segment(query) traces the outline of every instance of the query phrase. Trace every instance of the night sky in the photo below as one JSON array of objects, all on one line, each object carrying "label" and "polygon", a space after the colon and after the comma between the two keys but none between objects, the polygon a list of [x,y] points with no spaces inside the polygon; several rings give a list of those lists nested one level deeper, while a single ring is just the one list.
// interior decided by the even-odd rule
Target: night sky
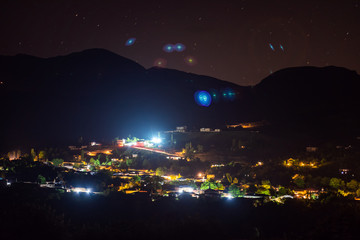
[{"label": "night sky", "polygon": [[[0,55],[12,55],[23,53],[43,57],[52,57],[92,48],[104,48],[131,59],[148,68],[158,64],[171,68],[211,76],[243,85],[254,85],[273,72],[283,68],[295,66],[323,66],[332,65],[345,67],[360,72],[360,0],[336,1],[272,1],[268,0],[230,1],[150,1],[123,1],[119,0],[113,1],[60,1],[2,0],[0,10]],[[167,44],[175,44],[182,43],[186,50],[168,53],[162,49]],[[131,38],[137,38],[132,45],[126,47],[126,41]]]}]

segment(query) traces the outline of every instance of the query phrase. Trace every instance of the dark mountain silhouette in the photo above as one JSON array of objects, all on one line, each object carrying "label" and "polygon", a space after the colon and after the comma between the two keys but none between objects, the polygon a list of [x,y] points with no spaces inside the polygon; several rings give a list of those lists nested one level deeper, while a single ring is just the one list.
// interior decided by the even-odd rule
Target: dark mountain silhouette
[{"label": "dark mountain silhouette", "polygon": [[[271,130],[287,132],[322,129],[319,134],[330,130],[348,134],[358,131],[359,77],[356,73],[342,68],[333,67],[319,68],[309,67],[285,69],[271,75],[254,87],[244,87],[210,77],[197,75],[169,69],[155,68],[146,69],[135,62],[103,49],[92,49],[77,53],[46,59],[26,55],[0,56],[0,71],[1,75],[0,96],[0,104],[2,112],[0,140],[3,148],[19,146],[70,143],[81,136],[88,140],[112,139],[117,136],[133,135],[146,137],[157,131],[172,129],[176,126],[185,125],[196,130],[200,127],[222,127],[229,123],[236,123],[244,121],[268,121]],[[204,90],[217,94],[211,107],[201,107],[194,102],[194,93],[198,90]],[[222,94],[230,92],[235,93],[236,99],[224,98]]]},{"label": "dark mountain silhouette", "polygon": [[321,68],[313,67],[302,67],[283,69],[269,76],[254,87],[254,98],[256,99],[258,108],[263,113],[263,118],[270,122],[273,129],[291,134],[295,131],[307,134],[311,134],[313,137],[317,136],[324,141],[329,138],[337,138],[353,136],[360,134],[359,127],[360,114],[358,113],[360,104],[359,89],[360,91],[360,76],[354,71],[338,67],[330,66]]},{"label": "dark mountain silhouette", "polygon": [[[94,49],[63,56],[45,59],[24,55],[20,55],[8,57],[4,56],[0,57],[0,71],[2,75],[1,95],[2,109],[4,113],[1,126],[2,136],[1,142],[12,144],[17,143],[45,144],[58,141],[63,142],[70,142],[80,136],[86,139],[107,139],[130,134],[145,137],[156,131],[171,129],[178,125],[187,125],[195,128],[222,125],[226,122],[232,122],[247,118],[245,111],[247,107],[244,100],[249,96],[250,88],[237,85],[206,76],[202,76],[169,69],[153,68],[147,70],[135,62],[102,49]],[[224,101],[220,100],[209,107],[199,107],[194,100],[194,93],[198,90],[216,91],[220,94],[229,88],[240,97],[233,101]]]}]

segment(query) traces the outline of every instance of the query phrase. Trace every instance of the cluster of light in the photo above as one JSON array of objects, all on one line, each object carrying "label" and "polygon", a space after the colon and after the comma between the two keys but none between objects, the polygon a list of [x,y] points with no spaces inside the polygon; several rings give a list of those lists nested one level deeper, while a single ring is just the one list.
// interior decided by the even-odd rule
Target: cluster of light
[{"label": "cluster of light", "polygon": [[195,100],[198,105],[207,107],[211,105],[212,100],[210,94],[206,91],[203,90],[195,92],[194,96]]},{"label": "cluster of light", "polygon": [[212,163],[211,168],[219,167],[223,167],[226,165],[222,164],[213,164]]},{"label": "cluster of light", "polygon": [[171,44],[167,44],[163,46],[163,50],[166,52],[170,53],[175,51],[177,52],[181,52],[185,50],[186,48],[184,44],[180,43],[176,43],[175,45]]},{"label": "cluster of light", "polygon": [[236,97],[236,93],[230,88],[225,89],[222,93],[222,95],[225,100],[228,100],[233,101]]},{"label": "cluster of light", "polygon": [[153,136],[152,141],[153,143],[157,144],[161,143],[162,140],[160,139],[162,138],[154,137]]},{"label": "cluster of light", "polygon": [[81,192],[89,194],[92,193],[92,189],[90,188],[85,188],[77,187],[79,188],[74,188],[74,190],[72,190],[78,194]]},{"label": "cluster of light", "polygon": [[129,142],[124,144],[126,146],[133,146],[137,144],[136,142]]},{"label": "cluster of light", "polygon": [[184,60],[187,65],[192,66],[193,66],[197,64],[197,60],[193,57],[191,56],[187,56]]},{"label": "cluster of light", "polygon": [[[269,46],[272,51],[275,51],[275,48],[273,44],[269,43]],[[279,48],[283,51],[284,51],[284,49],[283,45],[279,44]]]},{"label": "cluster of light", "polygon": [[136,38],[130,38],[125,42],[125,46],[130,46],[134,44],[136,40]]},{"label": "cluster of light", "polygon": [[157,67],[166,67],[167,63],[168,62],[164,59],[160,58],[155,60],[153,65]]},{"label": "cluster of light", "polygon": [[191,193],[195,190],[191,187],[180,187],[178,190],[179,193],[184,193],[182,192]]}]

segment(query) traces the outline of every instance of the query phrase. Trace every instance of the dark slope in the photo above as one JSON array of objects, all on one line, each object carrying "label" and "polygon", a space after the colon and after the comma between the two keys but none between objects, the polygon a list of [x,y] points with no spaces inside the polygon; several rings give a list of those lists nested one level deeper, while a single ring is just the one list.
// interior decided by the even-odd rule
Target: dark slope
[{"label": "dark slope", "polygon": [[360,106],[360,99],[359,95],[360,85],[360,77],[355,71],[351,71],[344,68],[335,67],[334,66],[321,68],[313,67],[306,67],[290,68],[278,71],[266,78],[260,83],[254,87],[254,95],[263,114],[263,118],[267,119],[275,129],[292,132],[295,131],[309,133],[323,137],[333,137],[359,134]]},{"label": "dark slope", "polygon": [[[0,120],[0,139],[3,150],[13,146],[39,145],[63,143],[70,143],[81,136],[85,139],[111,139],[117,136],[126,136],[130,134],[145,137],[156,131],[172,129],[176,126],[185,125],[195,129],[202,127],[221,127],[228,123],[237,123],[243,121],[258,121],[265,120],[270,124],[267,128],[274,133],[294,136],[299,133],[308,137],[329,138],[353,137],[359,135],[359,89],[360,77],[354,72],[343,68],[331,67],[320,68],[310,67],[292,68],[281,70],[271,75],[254,87],[244,87],[210,77],[197,75],[169,69],[153,68],[147,70],[135,62],[102,49],[93,49],[69,55],[45,59],[25,55],[9,56],[0,56],[0,81],[4,82],[0,87],[0,106],[3,114]],[[199,107],[194,100],[194,93],[198,90],[206,90],[217,94],[211,107]],[[235,94],[236,98],[232,101],[224,99],[223,94],[230,90]]]},{"label": "dark slope", "polygon": [[[110,139],[116,136],[131,134],[146,136],[152,131],[171,129],[177,125],[190,124],[194,127],[219,125],[224,123],[247,118],[242,104],[248,95],[249,88],[243,87],[213,78],[173,70],[152,68],[147,70],[132,61],[102,49],[94,49],[64,56],[46,59],[37,58],[25,55],[19,55],[12,57],[0,57],[0,70],[3,74],[1,78],[4,83],[1,87],[1,94],[2,110],[6,113],[6,117],[1,120],[2,141],[10,145],[27,143],[36,144],[53,143],[70,141],[80,136],[90,139]],[[234,101],[220,101],[207,108],[198,106],[194,101],[194,93],[198,90],[212,90],[216,90],[220,93],[226,89],[231,89],[238,94],[239,98]]]}]

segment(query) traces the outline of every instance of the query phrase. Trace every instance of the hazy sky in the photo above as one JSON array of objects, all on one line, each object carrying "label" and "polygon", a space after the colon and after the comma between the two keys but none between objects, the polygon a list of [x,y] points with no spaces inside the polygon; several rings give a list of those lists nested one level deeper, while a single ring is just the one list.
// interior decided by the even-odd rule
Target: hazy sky
[{"label": "hazy sky", "polygon": [[[337,65],[360,72],[360,0],[334,1],[329,0],[319,1],[259,1],[253,0],[245,1],[195,1],[135,1],[107,1],[75,0],[69,1],[45,0],[41,1],[21,0],[2,0],[0,10],[0,55],[11,55],[24,53],[42,57],[52,57],[91,48],[104,48],[131,59],[148,68],[157,64],[166,65],[166,67],[211,76],[243,85],[254,85],[273,72],[286,67],[310,65],[315,66]],[[181,43],[186,47],[185,51],[168,53],[163,50],[164,45]],[[137,38],[132,46],[125,46],[126,41],[130,38]]]}]

